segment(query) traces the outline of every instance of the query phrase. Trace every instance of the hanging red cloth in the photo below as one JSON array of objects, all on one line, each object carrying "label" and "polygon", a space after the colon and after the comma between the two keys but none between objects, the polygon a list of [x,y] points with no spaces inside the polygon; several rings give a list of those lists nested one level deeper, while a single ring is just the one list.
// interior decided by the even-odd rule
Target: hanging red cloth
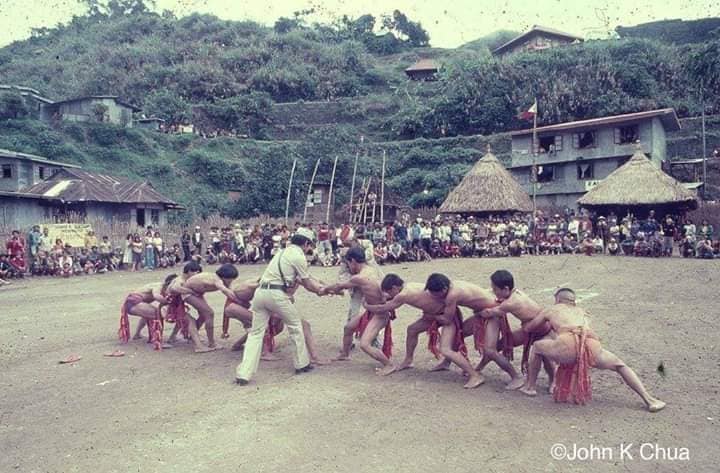
[{"label": "hanging red cloth", "polygon": [[150,334],[150,340],[154,345],[154,350],[158,351],[162,351],[162,342],[164,327],[164,322],[159,308],[156,308],[156,318],[149,323],[148,326]]},{"label": "hanging red cloth", "polygon": [[[455,336],[452,349],[462,354],[467,360],[468,356],[467,348],[464,341],[463,326],[463,321],[462,314],[459,308],[457,308],[453,323],[455,326]],[[428,349],[437,359],[441,358],[440,348],[439,350],[440,333],[439,329],[441,325],[435,319],[433,322],[427,330],[428,338]]]},{"label": "hanging red cloth", "polygon": [[558,331],[558,341],[565,339],[567,344],[574,344],[576,356],[575,362],[571,364],[559,365],[556,371],[555,382],[555,387],[553,391],[553,396],[556,402],[572,402],[583,405],[592,399],[592,389],[590,373],[590,368],[594,365],[595,361],[591,351],[588,346],[588,339],[598,340],[597,336],[591,331],[583,327],[569,329],[562,329]]},{"label": "hanging red cloth", "polygon": [[275,351],[275,343],[274,338],[281,332],[283,328],[282,319],[278,317],[271,316],[263,340],[263,351],[271,353]]},{"label": "hanging red cloth", "polygon": [[[499,331],[503,341],[503,345],[502,354],[509,360],[513,360],[514,343],[513,342],[512,331],[507,318],[507,314],[504,314],[497,318],[499,322]],[[484,350],[485,346],[485,337],[488,321],[491,319],[480,317],[478,314],[474,326],[473,335],[475,348],[478,352]]]},{"label": "hanging red cloth", "polygon": [[180,295],[165,296],[168,300],[166,321],[173,323],[180,324],[182,334],[185,339],[189,339],[189,322],[187,316],[187,308]]},{"label": "hanging red cloth", "polygon": [[[391,321],[396,318],[396,314],[394,310],[390,312],[390,316],[384,328],[384,335],[382,351],[385,356],[389,358],[392,356],[392,348],[393,344],[392,339],[392,332]],[[361,317],[354,332],[356,336],[361,337],[368,325],[372,315],[368,310]]]}]

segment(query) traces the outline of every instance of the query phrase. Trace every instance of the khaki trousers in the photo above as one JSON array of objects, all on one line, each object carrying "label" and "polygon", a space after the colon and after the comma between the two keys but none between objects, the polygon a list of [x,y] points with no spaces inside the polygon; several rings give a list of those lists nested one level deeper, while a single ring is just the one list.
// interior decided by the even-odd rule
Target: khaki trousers
[{"label": "khaki trousers", "polygon": [[281,317],[288,331],[290,341],[293,351],[293,362],[296,369],[303,368],[310,363],[305,341],[302,323],[296,308],[291,302],[287,294],[280,290],[258,288],[254,296],[251,306],[253,314],[252,326],[245,344],[243,360],[236,368],[236,377],[249,381],[257,371],[262,351],[263,339],[272,313]]}]

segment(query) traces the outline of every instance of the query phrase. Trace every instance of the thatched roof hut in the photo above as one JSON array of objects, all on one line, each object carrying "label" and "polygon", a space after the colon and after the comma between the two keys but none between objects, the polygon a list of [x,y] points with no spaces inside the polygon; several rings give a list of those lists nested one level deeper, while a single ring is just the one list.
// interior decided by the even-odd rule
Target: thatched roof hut
[{"label": "thatched roof hut", "polygon": [[630,160],[610,174],[596,186],[578,200],[578,204],[583,207],[596,209],[606,207],[633,209],[639,210],[653,208],[663,208],[677,210],[684,210],[697,208],[697,196],[672,177],[668,175],[651,162],[638,146]]},{"label": "thatched roof hut", "polygon": [[464,177],[460,183],[451,191],[439,209],[441,213],[477,214],[519,212],[532,212],[532,202],[527,193],[498,160],[488,147],[487,152]]}]

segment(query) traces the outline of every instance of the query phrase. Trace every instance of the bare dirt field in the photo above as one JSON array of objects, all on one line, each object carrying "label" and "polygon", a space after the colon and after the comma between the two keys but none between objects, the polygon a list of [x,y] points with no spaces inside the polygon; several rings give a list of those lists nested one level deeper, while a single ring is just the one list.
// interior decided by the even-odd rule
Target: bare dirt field
[{"label": "bare dirt field", "polygon": [[[489,286],[488,276],[496,269],[507,268],[515,274],[517,285],[544,304],[550,304],[553,288],[566,285],[577,289],[603,343],[636,370],[652,393],[669,404],[664,411],[651,415],[614,372],[593,372],[594,400],[586,407],[554,403],[549,394],[533,398],[502,390],[507,376],[492,365],[485,371],[487,382],[476,390],[463,390],[459,371],[428,373],[433,361],[421,336],[414,369],[381,378],[374,374],[375,363],[356,350],[351,362],[338,363],[295,377],[285,333],[279,335],[281,362],[262,362],[256,380],[246,388],[233,385],[234,368],[242,355],[229,350],[195,355],[187,343],[159,353],[137,340],[123,347],[125,358],[107,358],[102,355],[117,348],[119,305],[127,292],[165,276],[162,272],[120,273],[68,279],[28,279],[0,289],[0,472],[433,472],[571,472],[578,471],[717,472],[720,431],[718,285],[720,274],[719,262],[574,256],[459,260],[384,267],[385,272],[397,272],[408,280],[423,281],[432,271]],[[300,311],[311,323],[325,357],[336,353],[346,312],[347,298],[319,298],[302,290],[296,298]],[[394,325],[396,359],[404,353],[404,329],[418,314],[404,307]],[[553,459],[550,448],[585,449],[593,460]],[[215,293],[208,298],[216,313],[216,329],[219,333],[223,298]],[[262,266],[240,266],[241,279],[260,275]],[[337,269],[312,268],[312,273],[325,280],[334,279]],[[220,340],[227,348],[243,329],[236,321],[231,327],[231,340]],[[84,357],[71,366],[57,363],[71,353]],[[689,460],[670,460],[683,454],[681,448],[688,448]],[[656,369],[663,362],[665,377]]]}]

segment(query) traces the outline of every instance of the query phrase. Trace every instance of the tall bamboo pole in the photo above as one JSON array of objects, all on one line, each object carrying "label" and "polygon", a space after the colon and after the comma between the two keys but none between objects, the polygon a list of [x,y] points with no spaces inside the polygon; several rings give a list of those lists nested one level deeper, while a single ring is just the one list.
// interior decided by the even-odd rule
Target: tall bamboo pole
[{"label": "tall bamboo pole", "polygon": [[297,161],[296,157],[293,162],[288,188],[287,196],[286,200],[285,219],[285,225],[289,224],[288,223],[289,212],[291,193],[292,184],[296,167]]},{"label": "tall bamboo pole", "polygon": [[329,224],[330,222],[330,215],[332,199],[333,188],[336,170],[337,165],[339,156],[336,156],[334,162],[332,171],[329,191],[328,195],[328,199],[325,222]]},{"label": "tall bamboo pole", "polygon": [[384,223],[384,183],[386,167],[386,152],[387,151],[383,150],[383,159],[382,164],[381,181],[380,204],[380,221],[383,225]]},{"label": "tall bamboo pole", "polygon": [[356,153],[354,164],[352,180],[351,184],[350,203],[349,207],[350,211],[349,220],[350,222],[354,222],[354,212],[353,205],[355,186],[359,156],[359,149]]},{"label": "tall bamboo pole", "polygon": [[313,186],[315,177],[320,163],[321,158],[318,158],[309,184],[307,195],[304,208],[303,219],[303,223],[306,223],[306,218],[309,198],[312,191]]},{"label": "tall bamboo pole", "polygon": [[535,112],[533,116],[533,123],[532,146],[532,158],[533,156],[531,174],[532,172],[532,196],[533,214],[533,218],[537,217],[536,216],[537,210],[536,200],[537,186],[537,178],[538,180],[537,171],[537,117],[538,113],[537,104],[537,97],[534,102],[535,106]]}]

